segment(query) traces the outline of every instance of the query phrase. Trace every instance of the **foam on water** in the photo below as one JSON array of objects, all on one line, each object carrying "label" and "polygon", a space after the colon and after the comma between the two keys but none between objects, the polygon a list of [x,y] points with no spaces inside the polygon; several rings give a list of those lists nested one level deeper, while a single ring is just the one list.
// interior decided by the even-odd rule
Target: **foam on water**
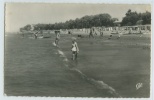
[{"label": "foam on water", "polygon": [[88,77],[79,70],[74,68],[73,68],[69,70],[77,72],[83,79],[86,79]]},{"label": "foam on water", "polygon": [[58,49],[58,52],[63,58],[64,56],[63,61],[65,61],[65,62],[64,66],[68,68],[70,69],[69,70],[73,71],[77,73],[85,80],[91,84],[94,84],[92,85],[96,86],[97,89],[104,90],[108,91],[108,92],[114,96],[118,97],[122,97],[114,90],[116,89],[113,89],[113,88],[102,81],[95,80],[95,79],[87,77],[86,75],[79,70],[75,68],[70,68],[69,67],[69,65],[65,63],[67,63],[69,61],[65,55],[63,51],[62,53],[62,51]]},{"label": "foam on water", "polygon": [[64,56],[64,53],[60,50],[58,50],[58,52],[59,54]]},{"label": "foam on water", "polygon": [[102,90],[106,90],[111,94],[117,97],[121,97],[115,90],[114,88],[113,90],[113,88],[102,81],[98,81],[92,78],[87,77],[87,76],[80,71],[80,70],[73,68],[74,69],[69,69],[76,72],[80,75],[81,75],[82,78],[86,80],[90,83],[96,86],[96,88]]},{"label": "foam on water", "polygon": [[61,50],[58,50],[58,53],[61,55],[59,56],[64,58],[63,62],[64,61],[68,61],[68,60],[65,55]]},{"label": "foam on water", "polygon": [[55,46],[56,46],[55,42],[51,43]]}]

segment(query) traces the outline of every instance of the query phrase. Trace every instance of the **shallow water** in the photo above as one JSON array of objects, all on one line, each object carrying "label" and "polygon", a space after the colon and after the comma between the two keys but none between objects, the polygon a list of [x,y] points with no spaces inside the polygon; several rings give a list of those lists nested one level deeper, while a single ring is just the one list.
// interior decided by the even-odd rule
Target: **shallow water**
[{"label": "shallow water", "polygon": [[15,35],[11,35],[6,38],[5,39],[5,55],[4,76],[4,85],[5,83],[4,89],[4,93],[9,96],[53,96],[74,97],[103,97],[107,96],[111,97],[113,96],[108,93],[104,92],[105,93],[99,93],[99,91],[95,87],[84,80],[77,74],[65,67],[62,59],[59,54],[58,56],[57,49],[52,44],[53,39],[36,39],[38,40],[25,38],[20,38]]},{"label": "shallow water", "polygon": [[[47,96],[80,97],[149,97],[150,66],[150,50],[145,50],[139,47],[137,48],[130,48],[126,46],[121,46],[121,42],[125,45],[132,43],[145,43],[149,43],[149,40],[144,38],[137,41],[135,40],[130,42],[128,36],[126,36],[119,41],[115,39],[110,40],[97,38],[99,39],[79,39],[78,43],[80,50],[79,56],[77,61],[72,61],[71,58],[71,50],[70,52],[71,44],[70,37],[62,36],[63,37],[60,42],[60,49],[53,46],[54,37],[45,39],[38,39],[22,38],[16,35],[8,35],[5,38],[5,56],[4,77],[5,87],[4,85],[5,94],[13,96]],[[142,82],[144,84],[143,88],[142,88],[137,91],[135,86],[138,82]]]}]

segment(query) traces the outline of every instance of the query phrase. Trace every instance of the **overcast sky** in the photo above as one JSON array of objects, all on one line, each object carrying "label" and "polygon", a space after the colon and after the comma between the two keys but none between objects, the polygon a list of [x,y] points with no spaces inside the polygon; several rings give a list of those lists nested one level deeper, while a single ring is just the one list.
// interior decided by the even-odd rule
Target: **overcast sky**
[{"label": "overcast sky", "polygon": [[152,12],[151,11],[150,5],[135,5],[131,4],[124,5],[102,4],[63,4],[41,3],[7,3],[5,7],[5,23],[6,27],[5,28],[6,32],[12,32],[19,31],[19,28],[24,26],[28,24],[47,23],[64,22],[70,19],[73,19],[80,18],[86,15],[93,15],[102,13],[106,13],[110,14],[113,18],[117,18],[122,21],[122,17],[124,17],[126,12],[130,9],[133,11],[142,12],[148,11]]}]

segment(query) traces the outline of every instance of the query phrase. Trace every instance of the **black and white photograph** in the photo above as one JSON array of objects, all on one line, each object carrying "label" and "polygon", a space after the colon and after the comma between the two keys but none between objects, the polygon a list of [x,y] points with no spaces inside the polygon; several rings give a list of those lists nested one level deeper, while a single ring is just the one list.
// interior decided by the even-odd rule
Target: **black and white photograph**
[{"label": "black and white photograph", "polygon": [[151,45],[152,19],[151,4],[126,4],[92,3],[43,3],[6,2],[4,6],[5,29],[4,32],[4,95],[7,97],[13,96],[40,97],[72,97],[79,98],[77,97],[86,98],[150,98],[151,84]]}]

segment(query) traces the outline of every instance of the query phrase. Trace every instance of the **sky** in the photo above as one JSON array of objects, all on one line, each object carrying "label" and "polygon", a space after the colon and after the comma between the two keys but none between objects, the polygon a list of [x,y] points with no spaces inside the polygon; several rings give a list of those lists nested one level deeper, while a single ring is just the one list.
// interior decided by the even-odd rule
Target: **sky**
[{"label": "sky", "polygon": [[35,24],[42,23],[46,24],[60,22],[64,22],[68,20],[73,19],[80,18],[86,15],[93,15],[97,14],[106,13],[110,14],[112,17],[113,18],[117,18],[121,21],[123,17],[124,17],[126,12],[130,9],[133,11],[142,12],[150,11],[151,13],[151,6],[147,4],[105,4],[89,4],[83,3],[81,4],[65,3],[25,3],[6,3],[5,8],[5,32],[16,32],[20,30],[18,29],[28,24]]}]

